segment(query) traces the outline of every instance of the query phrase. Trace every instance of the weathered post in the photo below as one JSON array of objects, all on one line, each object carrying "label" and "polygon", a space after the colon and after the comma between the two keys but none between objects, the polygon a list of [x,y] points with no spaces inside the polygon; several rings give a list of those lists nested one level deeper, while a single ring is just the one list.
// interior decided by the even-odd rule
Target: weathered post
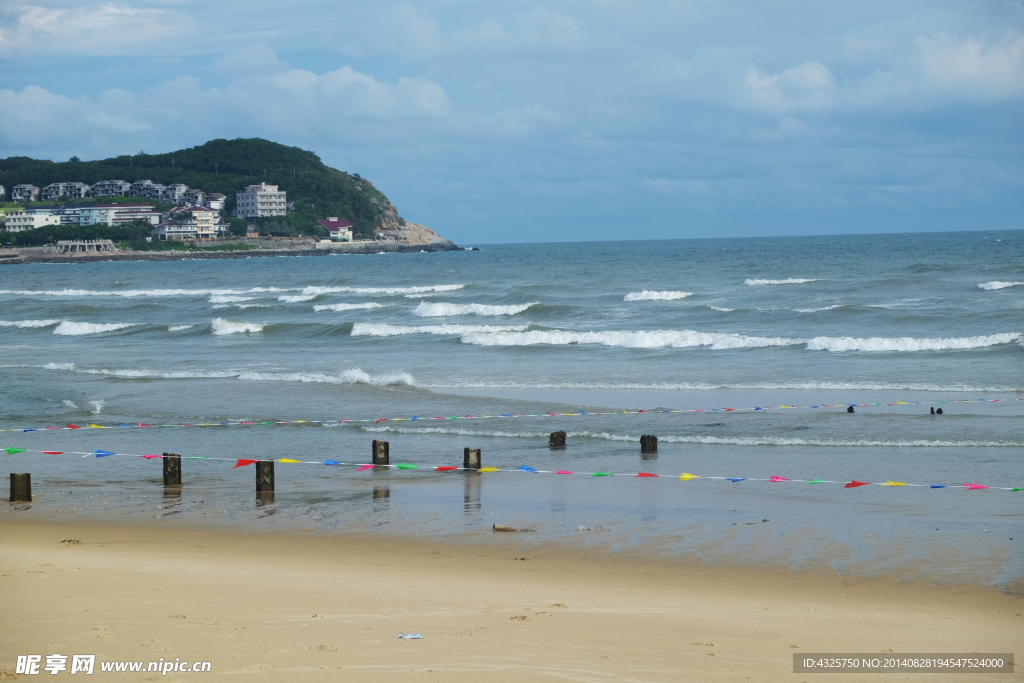
[{"label": "weathered post", "polygon": [[32,498],[30,473],[10,473],[10,502],[32,502]]},{"label": "weathered post", "polygon": [[385,500],[390,498],[390,486],[375,486],[373,490],[373,500]]},{"label": "weathered post", "polygon": [[481,449],[476,449],[464,448],[464,463],[463,467],[466,469],[480,470],[481,466]]},{"label": "weathered post", "polygon": [[256,490],[257,494],[274,492],[275,487],[274,460],[268,461],[259,461],[255,463],[256,469]]},{"label": "weathered post", "polygon": [[640,438],[641,453],[649,453],[656,452],[658,448],[658,440],[656,435],[642,435]]},{"label": "weathered post", "polygon": [[162,457],[163,467],[163,478],[164,486],[181,486],[181,456],[177,454],[167,453],[163,453]]},{"label": "weathered post", "polygon": [[389,465],[389,442],[385,441],[380,441],[374,440],[372,443],[372,463],[375,465]]},{"label": "weathered post", "polygon": [[564,447],[566,444],[566,432],[561,430],[550,433],[549,440],[549,447]]}]

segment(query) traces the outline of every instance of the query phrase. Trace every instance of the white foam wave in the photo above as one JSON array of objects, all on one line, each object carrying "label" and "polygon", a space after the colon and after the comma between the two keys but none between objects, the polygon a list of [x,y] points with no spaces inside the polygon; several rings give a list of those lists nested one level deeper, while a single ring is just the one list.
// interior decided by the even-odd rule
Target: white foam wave
[{"label": "white foam wave", "polygon": [[90,411],[92,414],[97,415],[101,413],[103,408],[108,404],[103,400],[91,400],[86,403],[90,406]]},{"label": "white foam wave", "polygon": [[340,311],[364,309],[372,309],[381,307],[385,304],[373,303],[362,303],[358,304],[338,303],[339,304],[321,305],[314,305],[314,311],[321,311],[328,310],[340,312]]},{"label": "white foam wave", "polygon": [[593,344],[630,348],[686,348],[700,346],[707,346],[713,349],[736,349],[801,344],[804,340],[784,338],[751,337],[732,333],[703,333],[689,330],[679,331],[664,330],[660,331],[616,331],[576,332],[557,330],[544,331],[536,330],[521,332],[497,332],[477,331],[465,333],[462,337],[462,343],[487,346],[511,346]]},{"label": "white foam wave", "polygon": [[113,323],[101,324],[67,321],[62,321],[54,330],[53,334],[60,335],[74,336],[101,333],[123,329],[135,326],[137,324],[129,323]]},{"label": "white foam wave", "polygon": [[176,331],[180,331],[192,328],[195,325],[191,324],[186,324],[188,325],[183,325],[169,326],[168,331],[172,332]]},{"label": "white foam wave", "polygon": [[428,293],[404,294],[405,298],[422,298],[434,296],[438,293],[434,292],[426,292]]},{"label": "white foam wave", "polygon": [[215,335],[225,335],[239,333],[257,333],[262,331],[267,323],[237,322],[219,318],[212,320],[212,333]]},{"label": "white foam wave", "polygon": [[384,337],[414,334],[461,335],[469,333],[497,333],[526,331],[528,325],[504,326],[474,325],[454,325],[450,324],[421,326],[403,326],[383,324],[355,323],[350,336],[377,336]]},{"label": "white foam wave", "polygon": [[624,300],[628,302],[632,301],[651,300],[676,300],[692,296],[693,292],[673,291],[649,291],[645,289],[640,292],[632,292],[625,295]]},{"label": "white foam wave", "polygon": [[0,290],[0,294],[27,296],[82,297],[93,296],[150,297],[163,297],[184,296],[189,297],[242,295],[252,293],[268,293],[290,291],[286,289],[271,287],[255,287],[244,290],[220,289],[163,289],[141,290],[113,290],[107,291],[74,289],[52,290]]},{"label": "white foam wave", "polygon": [[[970,440],[881,440],[811,439],[780,437],[721,437],[694,435],[658,435],[659,443],[674,443],[741,446],[807,446],[830,447],[928,447],[951,448],[976,447],[1024,447],[1024,441]],[[422,433],[450,434],[468,436],[516,438],[547,438],[550,434],[543,432],[478,430],[453,427],[414,427],[389,425],[385,426],[363,426],[361,430],[369,432]],[[639,435],[616,434],[606,432],[575,431],[566,433],[569,438],[589,438],[619,442],[639,442]]]},{"label": "white foam wave", "polygon": [[54,319],[50,320],[34,320],[12,321],[6,321],[0,320],[0,327],[33,328],[37,328],[46,327],[60,323],[62,321],[58,319]]},{"label": "white foam wave", "polygon": [[78,410],[80,409],[78,405],[72,401],[64,399],[62,404],[69,408],[74,410]]},{"label": "white foam wave", "polygon": [[817,281],[822,281],[822,279],[814,278],[810,279],[798,278],[789,278],[784,280],[762,279],[746,279],[744,284],[754,286],[772,285],[787,284],[799,284]]},{"label": "white foam wave", "polygon": [[795,391],[912,391],[946,393],[953,392],[978,393],[1013,393],[1024,392],[1024,386],[1000,385],[981,386],[983,385],[885,382],[837,382],[829,381],[742,383],[688,382],[564,382],[544,383],[468,380],[459,382],[420,383],[420,387],[432,389],[458,389],[475,388],[498,389],[580,389],[623,390],[691,391],[744,390]]},{"label": "white foam wave", "polygon": [[1003,333],[994,335],[959,338],[913,338],[909,337],[891,338],[816,337],[807,342],[807,349],[812,350],[826,350],[832,352],[860,351],[865,352],[902,352],[944,350],[959,350],[980,348],[1022,341],[1021,333]]},{"label": "white foam wave", "polygon": [[720,307],[712,305],[709,305],[709,308],[713,310],[724,312],[732,312],[736,310],[737,309],[730,308]]},{"label": "white foam wave", "polygon": [[414,379],[410,374],[403,372],[390,372],[377,375],[371,375],[358,368],[352,368],[335,375],[331,375],[320,373],[269,373],[243,372],[238,375],[238,379],[254,381],[277,381],[311,383],[348,384],[364,384],[380,386],[401,385],[416,386]]},{"label": "white foam wave", "polygon": [[293,303],[309,301],[315,299],[319,294],[303,294],[301,295],[289,295],[279,296],[278,300],[282,302]]},{"label": "white foam wave", "polygon": [[1015,282],[1007,281],[992,281],[984,283],[976,285],[983,290],[996,290],[1016,286],[1024,286],[1024,282],[1013,281]]},{"label": "white foam wave", "polygon": [[465,315],[469,314],[485,316],[514,315],[522,312],[540,302],[534,302],[525,304],[513,305],[458,304],[442,302],[433,303],[421,302],[414,311],[415,315],[423,317],[436,317]]},{"label": "white foam wave", "polygon": [[417,286],[409,287],[378,287],[374,288],[362,287],[331,287],[309,286],[302,289],[302,294],[328,294],[335,293],[384,294],[390,295],[401,294],[411,294],[455,291],[464,288],[465,284],[453,284],[451,285]]},{"label": "white foam wave", "polygon": [[824,311],[831,310],[845,306],[845,304],[837,304],[829,306],[817,308],[798,309],[792,309],[796,312],[803,313],[812,313]]},{"label": "white foam wave", "polygon": [[248,297],[232,295],[214,295],[209,297],[209,303],[219,304],[243,302],[252,300],[256,297]]},{"label": "white foam wave", "polygon": [[268,305],[262,304],[252,304],[236,303],[234,304],[218,304],[211,307],[214,309],[219,309],[233,307],[242,310],[250,308],[254,308],[269,307]]}]

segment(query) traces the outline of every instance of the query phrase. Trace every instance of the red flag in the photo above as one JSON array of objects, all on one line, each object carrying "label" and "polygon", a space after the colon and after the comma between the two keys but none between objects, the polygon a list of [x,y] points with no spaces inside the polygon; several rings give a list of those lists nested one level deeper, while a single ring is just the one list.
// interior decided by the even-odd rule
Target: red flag
[{"label": "red flag", "polygon": [[866,482],[858,481],[854,480],[844,485],[844,488],[853,488],[870,484],[870,482]]},{"label": "red flag", "polygon": [[641,472],[634,476],[639,477],[658,477],[659,475],[651,473]]},{"label": "red flag", "polygon": [[69,423],[67,426],[68,429],[79,429],[80,427]]},{"label": "red flag", "polygon": [[252,459],[238,459],[236,464],[233,468],[243,467],[254,464],[258,462],[258,460]]},{"label": "red flag", "polygon": [[45,451],[42,453],[47,454],[63,454],[63,452],[55,451]]},{"label": "red flag", "polygon": [[458,469],[457,467],[453,466],[439,466],[436,471],[454,471]]}]

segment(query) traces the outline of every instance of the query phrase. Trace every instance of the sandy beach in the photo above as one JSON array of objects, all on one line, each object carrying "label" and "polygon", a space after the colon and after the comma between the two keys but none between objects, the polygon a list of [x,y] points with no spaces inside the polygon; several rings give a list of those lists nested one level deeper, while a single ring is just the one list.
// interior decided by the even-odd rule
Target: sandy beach
[{"label": "sandy beach", "polygon": [[[211,661],[212,673],[126,674],[95,672],[99,677],[178,680],[245,676],[254,680],[649,681],[704,681],[730,679],[789,681],[814,679],[813,675],[792,673],[793,652],[1020,652],[1024,639],[1022,598],[982,586],[937,587],[931,584],[843,578],[826,571],[793,572],[694,566],[670,562],[637,562],[599,548],[524,547],[515,533],[488,544],[447,544],[443,541],[306,532],[248,534],[238,530],[200,530],[151,526],[7,522],[0,533],[2,647],[1,678],[12,679],[19,654],[95,654],[99,661]],[[842,680],[908,680],[912,674],[847,674]],[[1020,679],[1018,674],[976,674],[971,680]],[[398,632],[421,632],[422,640],[396,639]],[[946,674],[918,674],[930,680],[948,680]]]}]

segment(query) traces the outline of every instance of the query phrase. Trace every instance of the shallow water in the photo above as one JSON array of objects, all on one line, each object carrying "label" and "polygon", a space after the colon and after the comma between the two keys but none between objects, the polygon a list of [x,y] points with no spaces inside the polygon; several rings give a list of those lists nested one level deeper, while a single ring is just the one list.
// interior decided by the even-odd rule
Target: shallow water
[{"label": "shallow water", "polygon": [[[117,452],[104,458],[24,453],[4,456],[11,471],[31,471],[39,503],[2,509],[1,515],[147,519],[475,537],[495,522],[539,529],[525,544],[583,533],[621,552],[658,552],[726,561],[803,565],[826,560],[840,571],[1012,584],[1024,573],[1020,529],[1024,492],[964,489],[960,483],[1020,486],[1024,394],[1024,233],[992,233],[490,246],[479,252],[298,258],[16,266],[0,269],[1,428],[96,424],[349,419],[611,411],[776,407],[770,411],[564,416],[244,427],[180,427],[0,433],[0,446],[36,450]],[[252,467],[231,469],[234,457],[367,462],[372,438],[390,441],[392,462],[417,463],[420,470],[356,473],[353,467],[278,464],[275,501],[256,506]],[[165,452],[230,460],[186,460],[183,496],[162,497],[159,462],[123,456]],[[463,447],[482,447],[484,462],[503,471],[486,474],[428,472],[426,465],[460,465]],[[506,472],[525,465],[541,470],[661,474],[660,479]],[[944,489],[868,486],[844,489],[852,479],[950,485]],[[660,437],[658,455],[640,454],[637,439],[646,432]],[[549,450],[546,435],[559,428],[570,434],[566,450]],[[897,402],[917,404],[846,409],[799,406]],[[773,476],[840,483],[755,482]],[[680,482],[681,471],[704,477]]]}]

